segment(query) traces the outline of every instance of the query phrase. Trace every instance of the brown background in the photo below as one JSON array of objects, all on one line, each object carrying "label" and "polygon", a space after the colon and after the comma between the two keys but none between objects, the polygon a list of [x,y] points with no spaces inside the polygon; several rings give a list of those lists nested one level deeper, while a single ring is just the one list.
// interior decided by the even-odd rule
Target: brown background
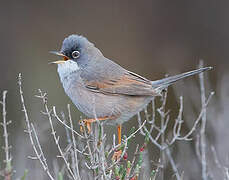
[{"label": "brown background", "polygon": [[[47,120],[40,115],[41,103],[34,96],[39,88],[48,93],[50,105],[56,105],[58,110],[66,109],[66,104],[71,102],[65,94],[59,81],[55,66],[47,64],[57,58],[47,53],[51,50],[59,50],[63,39],[67,36],[74,33],[84,35],[91,41],[108,57],[128,69],[153,80],[161,78],[167,73],[173,74],[193,69],[197,66],[199,59],[204,59],[205,64],[215,68],[209,75],[212,89],[217,89],[217,85],[227,71],[229,54],[229,20],[229,1],[197,0],[190,1],[178,0],[149,0],[141,1],[137,0],[93,1],[68,0],[64,1],[31,1],[22,0],[18,1],[1,1],[0,14],[0,91],[9,90],[7,104],[8,116],[13,122],[10,126],[10,144],[14,146],[12,150],[14,167],[17,171],[15,177],[21,176],[25,167],[39,169],[40,165],[25,158],[32,152],[23,132],[24,123],[18,96],[17,78],[19,71],[23,75],[23,86],[29,113],[31,118],[42,131],[41,140],[50,160],[54,157],[55,147],[49,135],[50,133],[46,123]],[[135,120],[124,125],[126,131],[135,124]],[[33,175],[34,179],[41,178],[39,171],[34,170]],[[171,92],[170,107],[177,103]],[[72,107],[75,120],[79,116],[79,112]],[[196,164],[195,173],[200,175],[200,170]],[[186,82],[182,86],[189,86]],[[216,90],[216,97],[220,96]],[[181,91],[179,95],[186,94]]]}]

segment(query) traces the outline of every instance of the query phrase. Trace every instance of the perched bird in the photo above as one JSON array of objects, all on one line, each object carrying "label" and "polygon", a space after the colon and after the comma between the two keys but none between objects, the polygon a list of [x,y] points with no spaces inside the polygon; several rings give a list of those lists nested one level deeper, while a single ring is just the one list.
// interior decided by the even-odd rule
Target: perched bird
[{"label": "perched bird", "polygon": [[143,109],[151,101],[153,97],[161,95],[162,90],[179,80],[192,75],[211,69],[211,67],[202,68],[188,72],[173,76],[154,81],[149,80],[137,74],[127,70],[111,60],[103,56],[100,50],[94,46],[94,44],[88,41],[85,37],[78,35],[71,35],[64,39],[61,50],[50,52],[62,57],[59,61],[51,62],[59,65],[57,70],[59,74],[60,80],[66,93],[78,109],[86,115],[89,119],[84,120],[84,122],[89,124],[98,120],[108,120],[108,122],[118,125],[118,140],[121,144],[121,124],[129,120],[133,116]]}]

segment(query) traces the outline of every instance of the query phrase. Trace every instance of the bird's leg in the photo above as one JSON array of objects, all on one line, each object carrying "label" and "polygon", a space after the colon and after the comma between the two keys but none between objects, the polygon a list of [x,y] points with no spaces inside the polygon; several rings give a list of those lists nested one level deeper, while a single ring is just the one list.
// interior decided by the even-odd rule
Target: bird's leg
[{"label": "bird's leg", "polygon": [[[86,119],[82,120],[82,124],[83,122],[87,128],[87,129],[90,134],[91,130],[91,123],[98,121],[101,121],[109,119],[113,119],[115,117],[111,117],[105,116],[106,117],[96,118]],[[80,127],[81,133],[83,130],[82,126],[81,125]]]},{"label": "bird's leg", "polygon": [[[121,156],[122,154],[122,149],[120,147],[122,146],[120,146],[117,151],[115,151],[113,156],[112,159],[113,160],[117,161]],[[121,145],[121,129],[122,127],[120,123],[117,128],[118,134],[118,144]]]},{"label": "bird's leg", "polygon": [[118,143],[121,144],[121,129],[122,127],[120,123],[117,128],[118,134]]}]

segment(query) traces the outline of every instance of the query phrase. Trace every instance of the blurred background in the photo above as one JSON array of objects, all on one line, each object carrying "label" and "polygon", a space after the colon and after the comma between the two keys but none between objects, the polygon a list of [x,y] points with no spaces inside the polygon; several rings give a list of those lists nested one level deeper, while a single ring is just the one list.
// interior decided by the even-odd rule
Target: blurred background
[{"label": "blurred background", "polygon": [[[229,1],[196,0],[186,1],[152,0],[148,1],[130,0],[123,1],[119,0],[113,1],[104,0],[100,1],[79,0],[55,1],[31,1],[21,0],[19,1],[1,1],[0,14],[0,35],[1,39],[0,48],[1,59],[0,64],[0,91],[8,90],[7,107],[7,118],[13,122],[10,126],[10,142],[12,146],[13,166],[16,171],[15,178],[21,176],[25,168],[30,170],[30,176],[34,179],[47,179],[47,175],[42,175],[39,163],[26,158],[33,153],[27,138],[23,131],[25,126],[20,104],[17,82],[18,73],[22,73],[24,92],[29,115],[39,130],[41,140],[44,150],[52,164],[52,159],[56,157],[56,149],[50,136],[49,126],[47,126],[47,119],[41,116],[42,103],[35,97],[39,88],[48,93],[49,105],[55,105],[58,111],[66,111],[66,105],[71,102],[64,92],[59,80],[55,65],[47,64],[57,58],[49,53],[50,50],[59,50],[63,39],[70,34],[80,34],[85,36],[101,50],[104,55],[130,70],[153,80],[161,78],[167,73],[174,74],[195,69],[199,63],[199,59],[203,59],[206,66],[213,66],[214,70],[208,73],[208,92],[212,90],[216,91],[211,110],[212,123],[209,123],[209,138],[214,145],[221,148],[217,150],[223,159],[228,156],[228,150],[229,144],[223,140],[227,138],[227,128],[229,124],[226,120],[229,103],[228,78],[229,53],[228,49],[229,45]],[[194,91],[191,84],[198,85],[197,77],[193,77],[179,83],[175,87],[175,91],[170,88],[168,107],[173,111],[172,118],[177,112],[177,96],[184,95],[185,105],[187,109],[193,108],[193,103],[190,99],[192,95],[200,107],[200,100],[197,87]],[[193,151],[183,153],[181,146],[175,155],[180,168],[188,179],[198,179],[201,173],[199,161],[192,162]],[[131,126],[137,125],[136,119],[124,124],[124,133],[128,132]],[[72,104],[72,112],[74,119],[78,119],[81,114]],[[151,160],[158,160],[156,150],[149,149]],[[220,131],[214,130],[214,122],[220,126]],[[190,163],[180,160],[178,158],[189,159]],[[114,131],[107,131],[108,134],[117,133]],[[137,141],[141,142],[141,137],[137,137]],[[60,126],[59,133],[64,133]],[[2,162],[3,154],[1,154],[0,162]],[[197,108],[193,112],[198,113]],[[187,116],[187,120],[192,118]],[[224,142],[222,147],[220,142]],[[223,136],[220,132],[224,132]],[[0,142],[2,146],[2,138]]]}]

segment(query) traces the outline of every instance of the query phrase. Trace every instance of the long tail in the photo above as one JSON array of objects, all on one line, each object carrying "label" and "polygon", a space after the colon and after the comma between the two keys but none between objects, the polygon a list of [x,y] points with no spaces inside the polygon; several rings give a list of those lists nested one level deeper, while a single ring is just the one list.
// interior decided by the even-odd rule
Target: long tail
[{"label": "long tail", "polygon": [[152,81],[152,86],[156,88],[155,89],[161,90],[176,82],[177,81],[190,76],[201,73],[202,72],[207,71],[212,69],[212,67],[203,67],[205,68],[201,68],[196,70],[191,71],[176,75],[170,77],[164,78],[160,80]]}]

